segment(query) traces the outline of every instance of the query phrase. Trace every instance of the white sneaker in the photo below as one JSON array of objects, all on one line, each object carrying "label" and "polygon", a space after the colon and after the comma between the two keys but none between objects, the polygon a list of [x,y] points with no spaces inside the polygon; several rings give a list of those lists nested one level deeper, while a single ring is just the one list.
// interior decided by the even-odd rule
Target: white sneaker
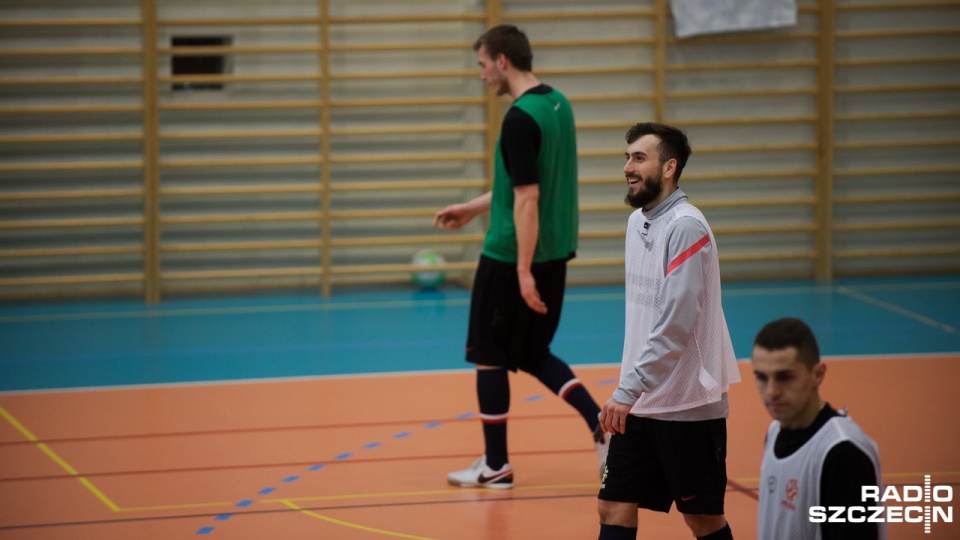
[{"label": "white sneaker", "polygon": [[606,461],[609,449],[611,434],[603,432],[599,425],[594,434],[594,440],[598,458],[599,470],[599,474],[601,479],[603,478],[605,469]]},{"label": "white sneaker", "polygon": [[485,455],[468,468],[460,471],[449,473],[447,479],[450,485],[462,487],[478,487],[496,489],[511,489],[513,486],[513,475],[512,468],[509,463],[504,464],[499,470],[495,471],[486,465]]}]

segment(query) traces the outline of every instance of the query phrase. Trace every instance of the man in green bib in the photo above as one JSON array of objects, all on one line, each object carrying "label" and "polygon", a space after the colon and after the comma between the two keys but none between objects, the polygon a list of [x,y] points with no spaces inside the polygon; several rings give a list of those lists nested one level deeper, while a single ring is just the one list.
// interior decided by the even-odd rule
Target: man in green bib
[{"label": "man in green bib", "polygon": [[495,151],[493,190],[462,204],[453,204],[436,213],[433,226],[456,231],[481,213],[489,211],[489,225],[474,282],[465,359],[476,365],[478,398],[486,452],[469,468],[448,474],[448,483],[464,487],[511,488],[515,479],[508,460],[506,431],[510,394],[507,370],[523,370],[533,375],[580,412],[590,430],[602,469],[609,437],[599,429],[598,416],[600,409],[566,363],[552,354],[549,347],[559,324],[565,286],[567,262],[575,256],[578,235],[577,158],[575,125],[572,107],[563,94],[539,81],[532,71],[532,50],[525,34],[513,25],[499,25],[482,34],[474,44],[482,81],[501,95],[509,95],[515,100],[504,117]]}]

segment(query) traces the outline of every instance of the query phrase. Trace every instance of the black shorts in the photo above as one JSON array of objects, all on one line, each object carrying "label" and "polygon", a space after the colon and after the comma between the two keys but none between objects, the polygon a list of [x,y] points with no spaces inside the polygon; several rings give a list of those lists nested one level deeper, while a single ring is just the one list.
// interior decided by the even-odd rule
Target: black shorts
[{"label": "black shorts", "polygon": [[564,294],[567,260],[558,260],[532,264],[531,271],[536,281],[538,291],[548,310],[545,315],[538,314],[529,308],[521,296],[515,263],[506,263],[481,255],[477,270],[472,293],[466,352],[466,360],[476,364],[507,368],[514,370],[535,371],[550,354],[550,345],[559,323]]},{"label": "black shorts", "polygon": [[727,479],[725,463],[726,453],[726,418],[691,422],[658,420],[630,415],[626,421],[626,434],[616,434],[611,438],[606,466],[598,498],[607,501],[636,503],[639,507],[668,513],[673,502],[682,514],[720,515],[724,513],[724,500]]}]

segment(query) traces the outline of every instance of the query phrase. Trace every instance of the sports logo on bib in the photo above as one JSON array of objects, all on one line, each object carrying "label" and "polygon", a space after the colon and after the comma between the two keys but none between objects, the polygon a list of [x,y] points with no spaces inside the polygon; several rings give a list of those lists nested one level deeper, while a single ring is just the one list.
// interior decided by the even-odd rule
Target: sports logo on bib
[{"label": "sports logo on bib", "polygon": [[791,510],[795,510],[796,508],[793,502],[799,494],[799,484],[797,478],[795,477],[788,480],[785,490],[785,498],[781,500],[781,505]]}]

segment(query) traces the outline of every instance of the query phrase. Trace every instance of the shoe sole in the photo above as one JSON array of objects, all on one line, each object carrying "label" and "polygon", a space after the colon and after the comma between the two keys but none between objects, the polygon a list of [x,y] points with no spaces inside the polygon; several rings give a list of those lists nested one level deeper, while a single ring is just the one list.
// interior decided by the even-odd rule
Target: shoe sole
[{"label": "shoe sole", "polygon": [[500,490],[513,489],[513,483],[497,483],[493,482],[484,484],[474,483],[466,482],[468,483],[462,483],[452,479],[448,478],[448,484],[452,486],[467,488],[469,488],[502,489]]}]

